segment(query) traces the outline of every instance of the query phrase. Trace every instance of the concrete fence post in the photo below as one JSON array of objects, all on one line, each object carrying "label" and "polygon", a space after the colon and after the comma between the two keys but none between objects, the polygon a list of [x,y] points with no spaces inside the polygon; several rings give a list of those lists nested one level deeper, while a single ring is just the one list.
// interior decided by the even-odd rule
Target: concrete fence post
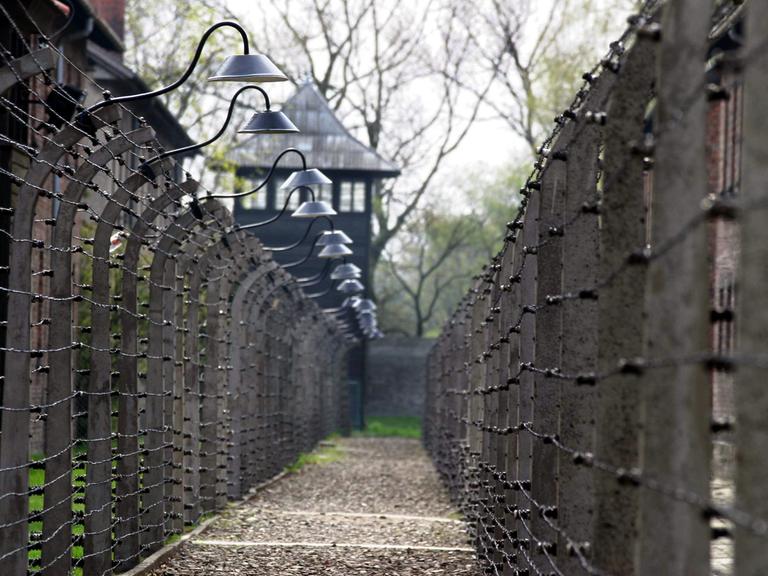
[{"label": "concrete fence post", "polygon": [[[603,285],[598,286],[598,374],[607,374],[596,386],[596,425],[594,458],[628,470],[637,467],[639,462],[639,414],[640,392],[637,378],[629,369],[616,373],[617,362],[623,359],[630,361],[643,354],[643,294],[646,270],[641,257],[628,262],[628,257],[646,245],[646,207],[643,193],[646,177],[642,151],[646,107],[651,98],[654,79],[656,44],[651,38],[639,37],[623,62],[607,108],[604,144],[602,205],[599,209],[601,221],[599,277]],[[593,544],[593,560],[596,567],[609,573],[629,576],[635,573],[634,561],[637,542],[638,490],[630,486],[618,483],[614,475],[599,472],[595,476],[595,528]]]},{"label": "concrete fence post", "polygon": [[768,284],[768,229],[765,224],[765,206],[768,201],[768,111],[765,106],[768,89],[768,52],[764,49],[766,31],[768,27],[768,3],[752,2],[747,7],[746,55],[749,60],[744,73],[744,128],[743,159],[741,229],[737,315],[739,329],[738,354],[742,360],[735,376],[736,428],[736,480],[735,507],[763,520],[763,535],[742,526],[735,526],[735,576],[757,576],[765,573],[768,562],[768,549],[765,536],[765,520],[768,516],[768,494],[765,480],[768,461],[768,395],[766,387],[767,377],[765,364],[755,360],[765,355],[765,346],[768,341],[768,308],[765,301]]},{"label": "concrete fence post", "polygon": [[[672,359],[668,366],[646,368],[638,383],[642,391],[643,419],[642,474],[708,499],[710,487],[711,441],[710,437],[711,395],[708,372],[704,363],[688,360],[709,352],[709,279],[707,225],[700,224],[687,230],[683,238],[662,255],[660,250],[679,236],[681,228],[698,216],[708,191],[705,141],[707,104],[704,83],[712,3],[698,0],[674,0],[664,4],[654,132],[657,138],[651,208],[651,256],[658,255],[649,263],[645,297],[646,335],[645,355],[649,363]],[[699,508],[678,500],[660,501],[659,494],[646,489],[641,492],[639,574],[703,574],[709,571],[710,528],[708,519]]]},{"label": "concrete fence post", "polygon": [[[530,186],[521,235],[522,247],[521,261],[520,296],[521,310],[518,369],[520,370],[518,404],[518,422],[530,425],[533,421],[535,410],[534,401],[535,387],[533,370],[523,370],[523,366],[534,366],[536,349],[536,304],[538,273],[537,246],[539,235],[539,208],[541,200],[540,194]],[[518,484],[517,509],[518,518],[516,524],[517,537],[518,561],[522,569],[538,570],[532,561],[533,543],[530,532],[530,517],[533,512],[530,500],[530,494],[532,478],[533,435],[522,429],[517,435],[517,472],[516,476]]]}]

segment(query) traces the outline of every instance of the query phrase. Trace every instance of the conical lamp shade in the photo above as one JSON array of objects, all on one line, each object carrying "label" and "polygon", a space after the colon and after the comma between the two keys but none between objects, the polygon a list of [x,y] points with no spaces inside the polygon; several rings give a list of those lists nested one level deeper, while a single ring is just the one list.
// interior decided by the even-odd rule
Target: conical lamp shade
[{"label": "conical lamp shade", "polygon": [[340,307],[341,308],[354,308],[357,306],[361,299],[359,297],[353,296],[351,297],[347,297],[342,303]]},{"label": "conical lamp shade", "polygon": [[360,319],[359,320],[359,325],[364,329],[368,329],[376,327],[377,325],[375,318],[371,317],[365,317]]},{"label": "conical lamp shade", "polygon": [[361,270],[355,265],[350,263],[351,264],[342,264],[338,266],[332,271],[331,275],[331,279],[336,280],[356,279],[360,278],[361,274]]},{"label": "conical lamp shade", "polygon": [[339,258],[353,254],[352,250],[351,250],[342,244],[330,244],[332,245],[325,246],[322,250],[318,255],[319,258],[323,258],[332,259]]},{"label": "conical lamp shade", "polygon": [[269,110],[254,114],[244,127],[239,130],[239,133],[252,133],[273,134],[296,133],[300,131],[283,112]]},{"label": "conical lamp shade", "polygon": [[362,299],[357,303],[356,310],[359,312],[369,312],[367,311],[374,312],[377,308],[376,304],[372,300],[368,299]]},{"label": "conical lamp shade", "polygon": [[337,288],[338,291],[344,294],[356,294],[362,292],[364,288],[363,284],[359,281],[355,279],[350,280],[343,280]]},{"label": "conical lamp shade", "polygon": [[301,186],[326,185],[332,184],[332,181],[318,169],[308,169],[293,172],[280,187],[282,189],[292,189]]},{"label": "conical lamp shade", "polygon": [[[359,276],[362,272],[361,268],[352,263],[345,263],[337,266],[334,270],[332,274],[332,278],[334,273],[345,274],[356,274]],[[343,277],[339,279],[344,279]]]},{"label": "conical lamp shade", "polygon": [[267,56],[260,54],[247,54],[243,55],[233,55],[228,57],[214,76],[209,77],[208,81],[228,81],[251,82],[277,82],[286,81],[287,77],[275,66]]},{"label": "conical lamp shade", "polygon": [[321,237],[317,241],[317,246],[326,246],[330,244],[351,244],[353,243],[352,239],[341,230],[336,230],[332,231],[327,231],[323,232]]},{"label": "conical lamp shade", "polygon": [[306,201],[301,204],[292,214],[291,216],[295,218],[314,218],[322,216],[331,216],[336,215],[336,211],[327,203],[323,201]]},{"label": "conical lamp shade", "polygon": [[334,271],[331,275],[331,280],[341,280],[358,279],[362,276],[358,273],[348,272],[338,272]]}]

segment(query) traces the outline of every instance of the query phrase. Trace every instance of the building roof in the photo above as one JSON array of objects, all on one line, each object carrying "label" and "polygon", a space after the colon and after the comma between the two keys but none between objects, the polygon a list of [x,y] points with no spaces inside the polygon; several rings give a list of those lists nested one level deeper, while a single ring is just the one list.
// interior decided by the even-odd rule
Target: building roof
[{"label": "building roof", "polygon": [[[242,166],[250,166],[260,168],[269,168],[277,154],[286,148],[293,147],[305,153],[309,166],[325,170],[342,170],[372,172],[382,177],[398,176],[401,172],[397,166],[384,158],[377,152],[356,139],[343,125],[313,83],[309,82],[301,86],[296,93],[281,108],[299,129],[301,133],[274,135],[256,135],[244,141],[238,148],[236,160]],[[281,162],[280,167],[295,169],[300,167],[300,160],[294,155],[287,155]]]}]

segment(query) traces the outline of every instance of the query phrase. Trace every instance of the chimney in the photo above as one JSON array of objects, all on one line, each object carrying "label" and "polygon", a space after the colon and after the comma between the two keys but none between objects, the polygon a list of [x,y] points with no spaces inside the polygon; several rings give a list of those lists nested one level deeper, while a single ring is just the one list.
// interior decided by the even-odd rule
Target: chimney
[{"label": "chimney", "polygon": [[99,18],[108,24],[122,41],[124,38],[125,5],[125,0],[90,0]]}]

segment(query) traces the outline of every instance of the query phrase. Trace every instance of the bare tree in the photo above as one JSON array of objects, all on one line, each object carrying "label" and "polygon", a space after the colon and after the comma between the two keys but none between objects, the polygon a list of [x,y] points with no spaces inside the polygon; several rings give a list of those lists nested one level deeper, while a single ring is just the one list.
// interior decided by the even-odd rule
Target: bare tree
[{"label": "bare tree", "polygon": [[417,246],[412,262],[407,263],[390,253],[385,253],[385,260],[389,271],[410,300],[413,313],[414,328],[413,335],[423,337],[426,327],[432,318],[437,304],[446,288],[464,276],[463,271],[456,271],[446,274],[437,273],[449,257],[453,256],[466,242],[466,236],[471,233],[472,223],[464,219],[456,219],[449,224],[448,236],[440,243],[434,243],[428,231],[418,231],[409,235],[410,239],[416,242]]},{"label": "bare tree", "polygon": [[[450,80],[484,100],[488,107],[500,118],[504,120],[515,134],[525,142],[534,156],[555,115],[561,112],[571,98],[583,73],[597,62],[603,48],[602,41],[624,24],[624,17],[636,3],[632,0],[516,0],[512,2],[501,0],[465,0],[464,9],[468,16],[462,22],[473,46],[474,63],[480,71],[492,72],[497,79],[491,91],[480,92],[470,78],[454,76]],[[583,29],[589,29],[592,34],[583,34]]]},{"label": "bare tree", "polygon": [[519,201],[517,191],[526,177],[525,171],[506,168],[500,171],[471,173],[454,179],[445,195],[465,198],[468,207],[447,212],[443,204],[430,198],[416,211],[395,240],[385,250],[376,278],[382,327],[385,331],[422,336],[437,331],[452,313],[456,304],[484,263],[497,253],[501,246],[507,221]]}]

